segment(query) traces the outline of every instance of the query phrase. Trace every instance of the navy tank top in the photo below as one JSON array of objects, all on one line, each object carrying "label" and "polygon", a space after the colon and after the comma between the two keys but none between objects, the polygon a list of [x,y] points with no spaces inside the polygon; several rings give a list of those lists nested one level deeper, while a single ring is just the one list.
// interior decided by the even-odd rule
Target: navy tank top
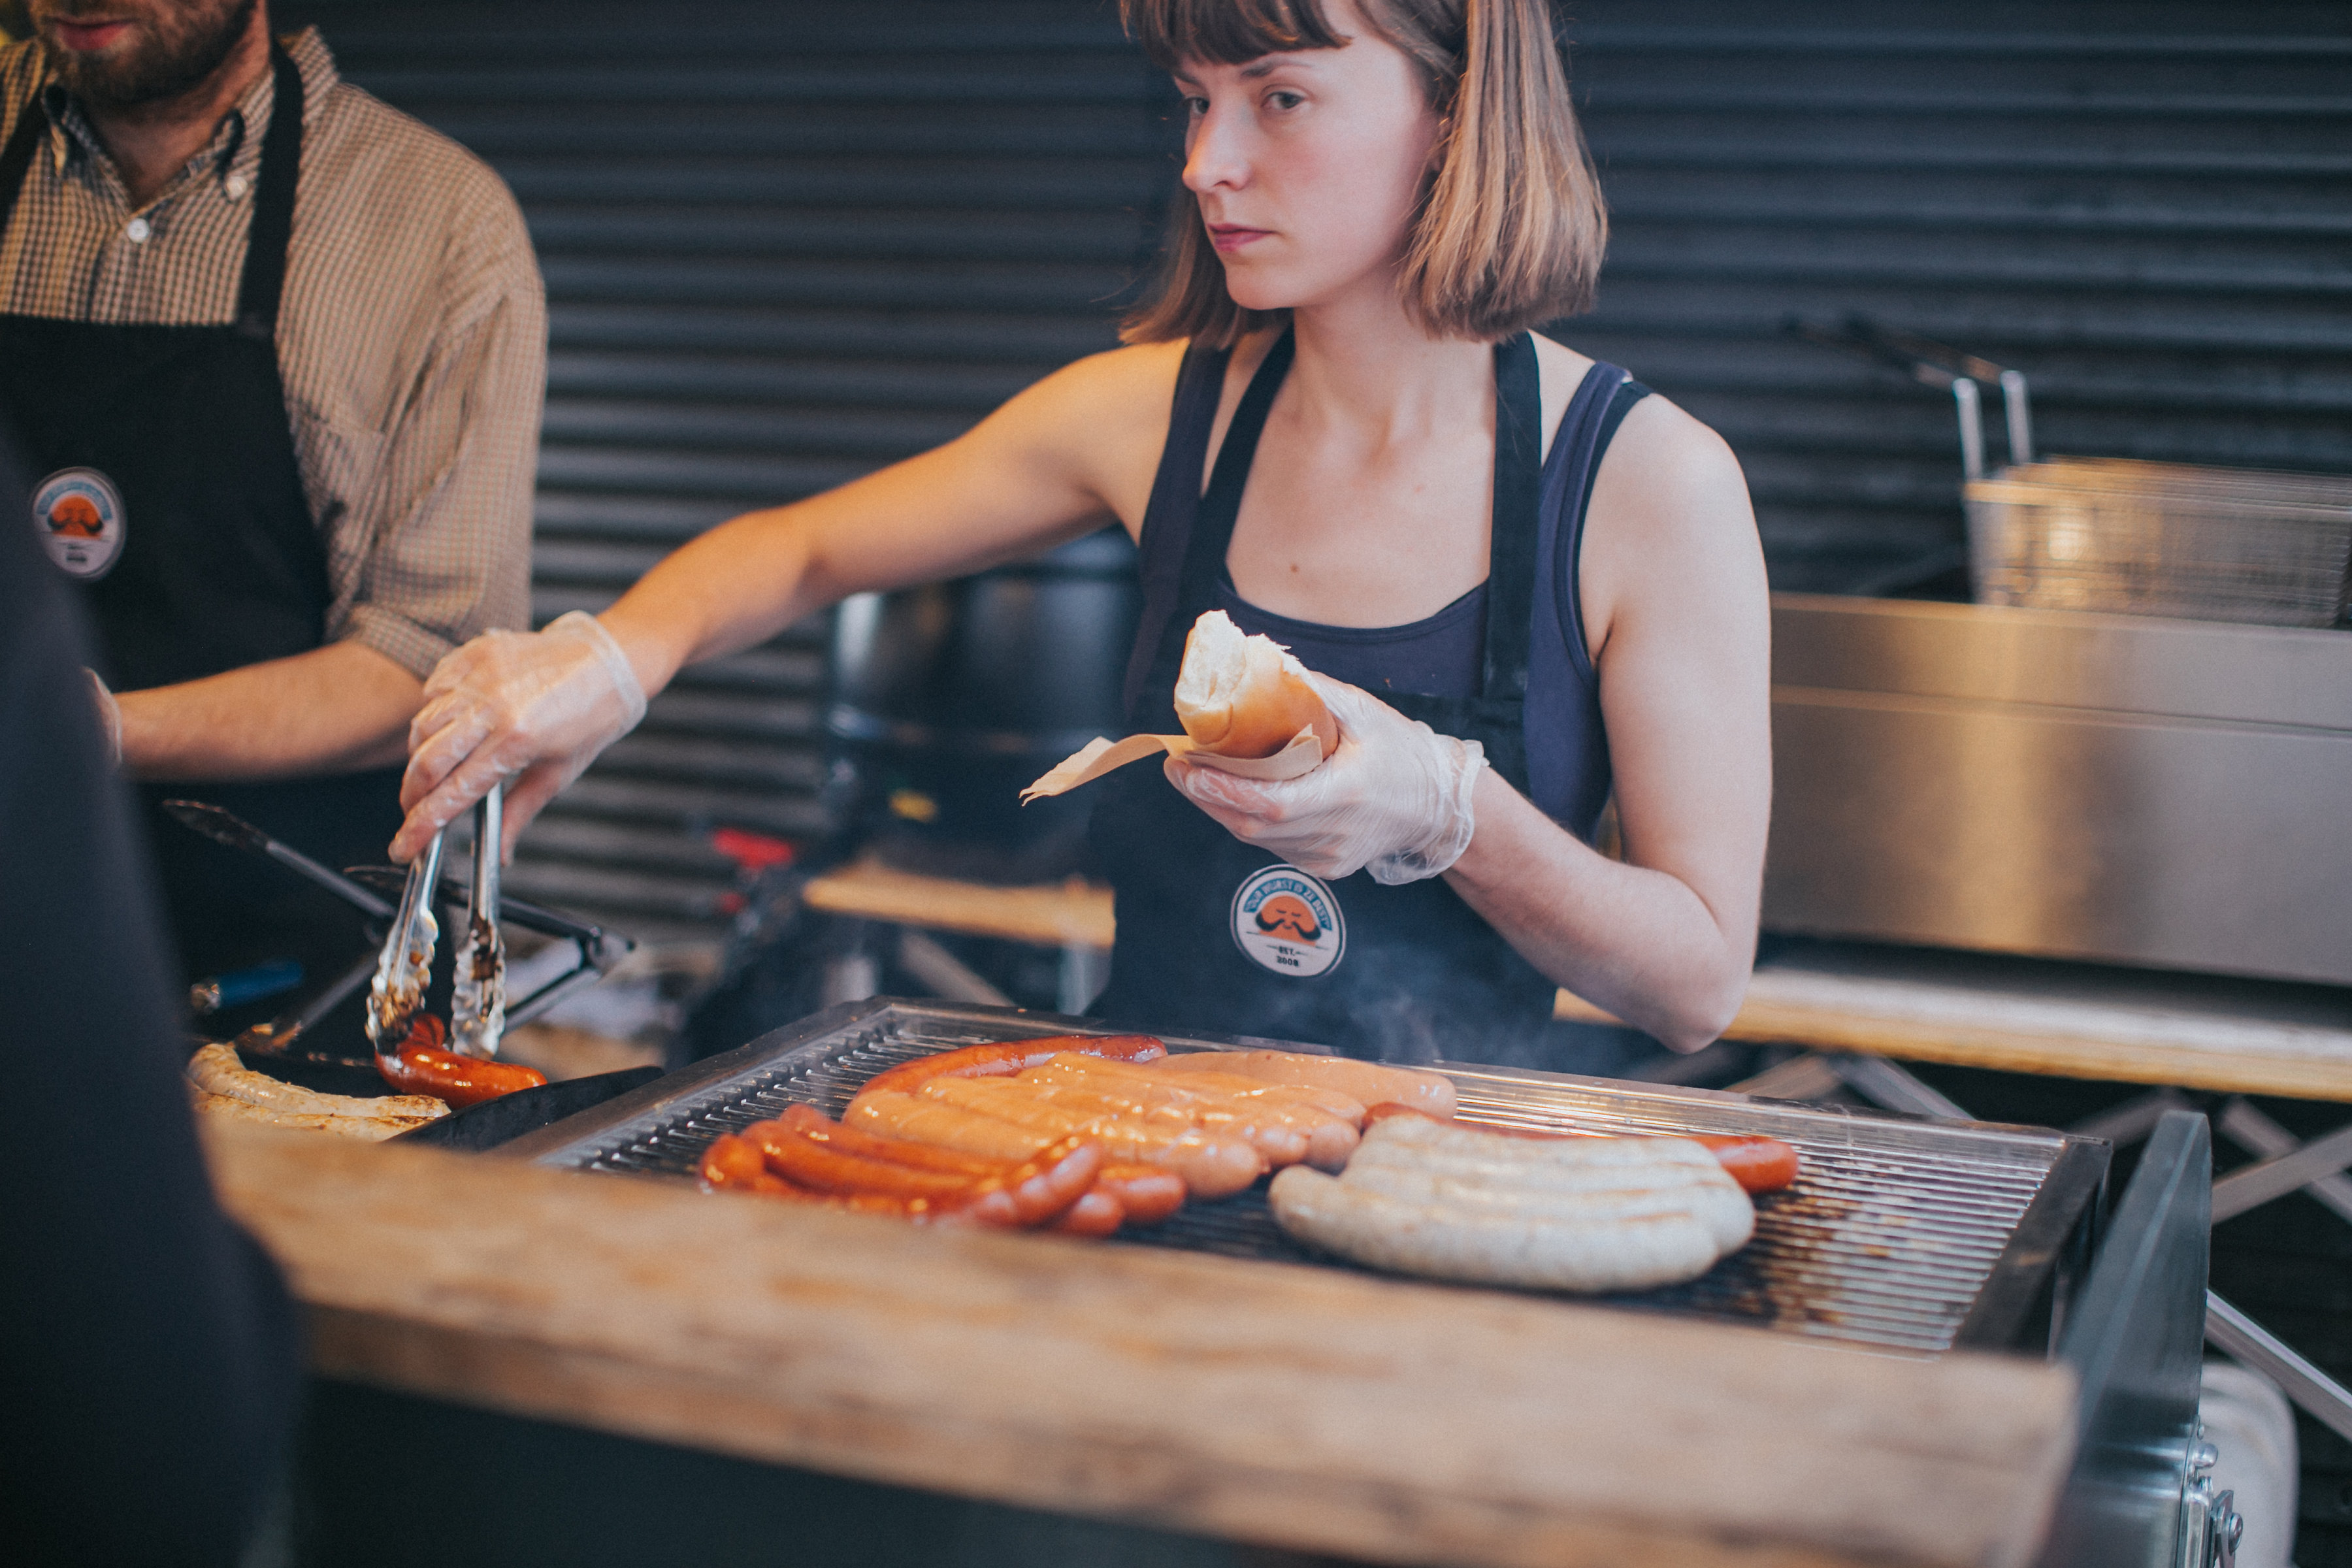
[{"label": "navy tank top", "polygon": [[[1541,479],[1526,727],[1530,798],[1556,820],[1589,843],[1610,795],[1612,773],[1595,671],[1581,622],[1580,558],[1584,519],[1601,458],[1628,410],[1649,390],[1615,367],[1596,363],[1567,410],[1545,461]],[[1484,582],[1428,617],[1409,624],[1371,628],[1327,626],[1281,616],[1247,602],[1223,570],[1216,583],[1216,605],[1245,633],[1266,635],[1290,649],[1306,667],[1383,698],[1400,694],[1467,700],[1479,692],[1485,658],[1488,588]]]},{"label": "navy tank top", "polygon": [[[1578,389],[1548,458],[1542,458],[1537,351],[1526,334],[1496,344],[1496,425],[1489,579],[1479,589],[1412,626],[1363,629],[1323,626],[1271,616],[1239,599],[1224,569],[1230,538],[1266,415],[1293,356],[1286,333],[1250,379],[1204,490],[1200,483],[1227,355],[1193,344],[1180,373],[1168,440],[1144,526],[1140,565],[1146,601],[1126,683],[1129,725],[1157,734],[1177,727],[1171,699],[1186,635],[1198,614],[1220,606],[1246,628],[1278,636],[1308,663],[1372,691],[1405,716],[1481,744],[1495,772],[1571,829],[1589,836],[1609,792],[1607,752],[1574,600],[1575,541],[1592,468],[1622,408],[1641,395],[1622,371],[1599,366]],[[1549,1024],[1555,987],[1439,877],[1391,888],[1362,872],[1328,881],[1234,837],[1174,790],[1155,767],[1123,769],[1098,784],[1089,837],[1116,897],[1118,926],[1109,984],[1095,1011],[1125,1026],[1324,1043],[1353,1056],[1387,1060],[1511,1060]]]}]

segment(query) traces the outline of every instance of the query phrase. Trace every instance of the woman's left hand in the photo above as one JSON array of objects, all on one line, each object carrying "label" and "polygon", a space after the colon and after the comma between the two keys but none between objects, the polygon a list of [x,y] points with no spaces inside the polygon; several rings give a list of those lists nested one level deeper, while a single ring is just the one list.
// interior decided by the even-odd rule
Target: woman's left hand
[{"label": "woman's left hand", "polygon": [[1236,837],[1319,877],[1336,879],[1367,868],[1383,885],[1398,885],[1442,874],[1467,849],[1473,835],[1472,794],[1485,760],[1480,744],[1436,733],[1356,688],[1311,672],[1309,678],[1339,723],[1339,745],[1318,767],[1297,779],[1263,783],[1171,756],[1163,768],[1172,785]]}]

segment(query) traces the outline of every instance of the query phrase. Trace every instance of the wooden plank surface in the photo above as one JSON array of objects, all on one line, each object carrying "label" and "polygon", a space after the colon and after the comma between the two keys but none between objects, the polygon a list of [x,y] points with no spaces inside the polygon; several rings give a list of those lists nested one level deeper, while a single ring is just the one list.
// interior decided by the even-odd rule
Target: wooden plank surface
[{"label": "wooden plank surface", "polygon": [[2027,1360],[1965,1354],[1915,1360],[1533,1298],[1450,1290],[1323,1270],[1022,1237],[938,1232],[657,1183],[542,1170],[514,1162],[229,1123],[207,1127],[215,1176],[231,1208],[283,1261],[311,1317],[313,1364],[325,1375],[730,1454],[961,1494],[1399,1563],[1811,1568],[1869,1563],[1990,1567],[2027,1563],[2071,1455],[2072,1374]]},{"label": "wooden plank surface", "polygon": [[904,872],[866,858],[814,879],[803,891],[809,907],[835,913],[1056,947],[1071,944],[1107,949],[1112,945],[1114,922],[1111,889],[1073,877],[1064,883],[1021,887],[999,887]]},{"label": "wooden plank surface", "polygon": [[[1958,954],[1845,950],[1759,968],[1727,1038],[1750,1043],[1786,1044],[1992,1069],[2352,1102],[2352,994],[2328,988],[2123,972]],[[1609,1015],[1562,991],[1554,1016],[1590,1022],[1616,1022]]]}]

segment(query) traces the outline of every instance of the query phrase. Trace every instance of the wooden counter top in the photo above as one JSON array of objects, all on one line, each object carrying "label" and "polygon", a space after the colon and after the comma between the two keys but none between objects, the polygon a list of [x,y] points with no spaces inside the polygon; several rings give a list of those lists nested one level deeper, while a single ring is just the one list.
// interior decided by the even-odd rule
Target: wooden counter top
[{"label": "wooden counter top", "polygon": [[[1998,1070],[2352,1102],[2352,992],[2336,988],[2126,970],[1948,952],[1822,943],[1759,965],[1741,1009],[1724,1037],[1756,1044],[1784,1044]],[[1554,1016],[1581,1021],[1615,1023],[1610,1016],[1562,991]]]},{"label": "wooden counter top", "polygon": [[2067,1467],[2074,1425],[2072,1375],[2057,1366],[1969,1353],[1926,1361],[1816,1345],[1781,1335],[1494,1293],[1456,1291],[1331,1271],[1032,1237],[944,1232],[656,1184],[226,1122],[205,1130],[225,1201],[282,1261],[308,1310],[320,1374],[627,1435],[935,1490],[1388,1561],[1518,1565],[2024,1565]]}]

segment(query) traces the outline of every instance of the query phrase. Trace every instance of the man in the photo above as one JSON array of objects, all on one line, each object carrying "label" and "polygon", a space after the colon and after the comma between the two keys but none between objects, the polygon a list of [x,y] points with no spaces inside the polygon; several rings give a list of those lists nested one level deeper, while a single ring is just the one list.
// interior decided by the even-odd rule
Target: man
[{"label": "man", "polygon": [[496,175],[454,143],[343,82],[315,31],[273,45],[265,0],[29,0],[33,37],[0,52],[0,414],[14,419],[34,478],[34,529],[89,614],[123,767],[138,780],[182,963],[198,976],[284,956],[340,971],[360,952],[352,916],[268,863],[209,845],[155,810],[174,794],[214,800],[331,865],[379,860],[398,821],[398,766],[424,677],[444,653],[488,627],[525,624],[530,499],[544,374],[544,297],[520,213]]}]

